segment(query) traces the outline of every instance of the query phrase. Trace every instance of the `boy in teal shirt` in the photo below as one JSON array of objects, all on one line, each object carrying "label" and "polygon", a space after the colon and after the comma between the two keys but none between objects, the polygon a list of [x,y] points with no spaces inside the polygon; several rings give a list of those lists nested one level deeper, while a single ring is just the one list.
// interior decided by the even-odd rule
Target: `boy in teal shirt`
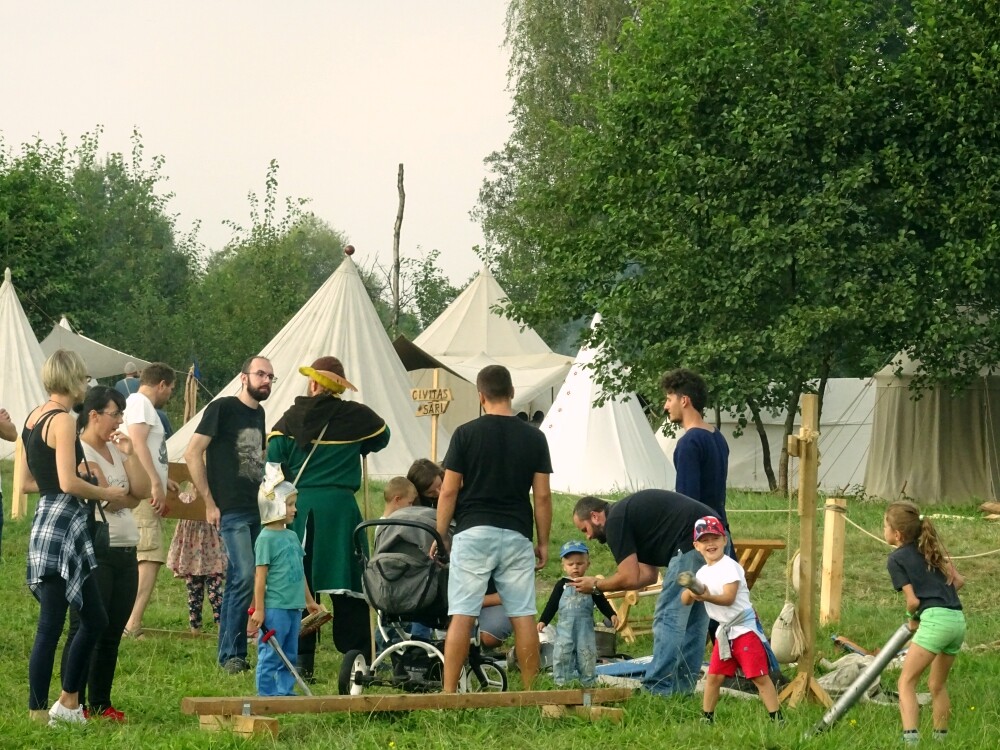
[{"label": "boy in teal shirt", "polygon": [[[281,493],[282,485],[292,486],[283,481],[269,497],[264,493],[257,499],[263,527],[255,543],[255,556],[256,564],[253,611],[250,617],[250,629],[255,634],[263,627],[260,637],[273,628],[274,638],[292,664],[298,656],[299,632],[303,606],[313,613],[319,609],[306,583],[303,566],[304,551],[295,532],[286,527],[295,517],[296,494],[293,487],[288,493]],[[295,678],[278,656],[275,650],[259,639],[256,672],[256,689],[260,696],[281,696],[294,695]]]}]

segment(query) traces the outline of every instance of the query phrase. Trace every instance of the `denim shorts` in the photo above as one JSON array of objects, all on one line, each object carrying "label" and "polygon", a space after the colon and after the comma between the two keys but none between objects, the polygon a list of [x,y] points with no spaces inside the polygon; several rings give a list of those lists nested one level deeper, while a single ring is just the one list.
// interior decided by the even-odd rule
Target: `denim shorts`
[{"label": "denim shorts", "polygon": [[954,655],[958,654],[965,637],[966,623],[963,611],[937,607],[931,607],[921,612],[919,625],[912,642],[933,654],[943,653],[947,655]]},{"label": "denim shorts", "polygon": [[536,612],[534,562],[534,547],[532,541],[516,531],[487,526],[477,526],[458,533],[453,539],[448,583],[449,614],[479,616],[489,579],[492,577],[508,617],[534,616]]}]

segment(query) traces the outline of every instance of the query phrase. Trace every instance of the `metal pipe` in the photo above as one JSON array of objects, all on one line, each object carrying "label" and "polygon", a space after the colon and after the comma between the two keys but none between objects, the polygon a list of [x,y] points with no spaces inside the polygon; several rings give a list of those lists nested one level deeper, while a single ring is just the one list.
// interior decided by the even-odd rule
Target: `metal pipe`
[{"label": "metal pipe", "polygon": [[909,627],[909,623],[904,623],[893,634],[873,660],[829,709],[820,720],[806,736],[811,736],[822,732],[829,728],[845,714],[871,686],[878,678],[884,669],[912,637],[913,633]]}]

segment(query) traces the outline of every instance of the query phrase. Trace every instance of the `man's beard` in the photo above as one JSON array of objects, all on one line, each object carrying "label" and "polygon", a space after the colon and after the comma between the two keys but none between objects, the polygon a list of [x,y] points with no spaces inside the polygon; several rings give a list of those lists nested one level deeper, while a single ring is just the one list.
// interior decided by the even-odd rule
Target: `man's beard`
[{"label": "man's beard", "polygon": [[253,399],[258,402],[263,402],[269,397],[271,390],[270,385],[266,386],[266,389],[258,389],[247,383],[247,394]]},{"label": "man's beard", "polygon": [[606,539],[605,526],[600,526],[594,525],[592,529],[592,537],[597,541],[605,544],[607,543]]}]

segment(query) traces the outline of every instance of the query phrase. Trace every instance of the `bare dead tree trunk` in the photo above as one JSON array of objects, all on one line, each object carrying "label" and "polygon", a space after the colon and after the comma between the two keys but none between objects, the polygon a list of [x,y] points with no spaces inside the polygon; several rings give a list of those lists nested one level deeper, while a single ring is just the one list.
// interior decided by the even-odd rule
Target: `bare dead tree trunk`
[{"label": "bare dead tree trunk", "polygon": [[399,252],[401,228],[403,218],[405,201],[404,180],[404,166],[401,162],[398,166],[397,186],[399,199],[393,237],[393,258],[390,282],[393,302],[391,319],[390,323],[394,335],[398,331],[400,312],[400,290],[399,286],[400,264],[400,252]]},{"label": "bare dead tree trunk", "polygon": [[788,466],[789,460],[787,444],[787,436],[791,434],[794,427],[795,419],[797,415],[799,401],[802,389],[800,384],[796,388],[789,399],[786,409],[787,414],[784,427],[784,433],[785,439],[783,440],[779,459],[778,491],[787,496],[789,485]]},{"label": "bare dead tree trunk", "polygon": [[774,492],[778,486],[773,467],[770,447],[765,427],[762,420],[759,408],[753,400],[748,400],[748,406],[751,412],[753,422],[760,440],[762,448],[762,463],[768,483],[770,492]]}]

